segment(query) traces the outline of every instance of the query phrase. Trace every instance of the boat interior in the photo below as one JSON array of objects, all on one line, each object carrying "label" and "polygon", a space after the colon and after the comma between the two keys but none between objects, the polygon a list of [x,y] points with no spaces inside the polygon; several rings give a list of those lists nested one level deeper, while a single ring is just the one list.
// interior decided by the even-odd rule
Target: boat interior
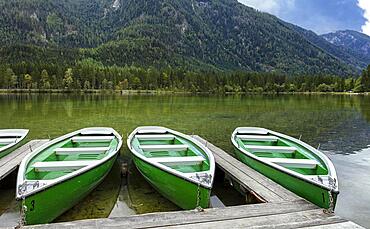
[{"label": "boat interior", "polygon": [[93,134],[85,135],[80,134],[75,136],[58,142],[52,145],[35,155],[28,164],[25,175],[27,180],[46,180],[55,179],[95,163],[99,163],[99,161],[108,155],[111,151],[115,150],[119,143],[118,139],[113,134],[105,135],[95,135]]},{"label": "boat interior", "polygon": [[5,133],[1,133],[0,136],[0,150],[1,152],[2,148],[8,146],[9,144],[13,144],[17,142],[21,137],[22,139],[22,135],[18,134],[20,135],[13,133],[9,133],[8,135],[5,131]]},{"label": "boat interior", "polygon": [[239,132],[235,137],[236,140],[239,146],[264,161],[268,161],[304,175],[327,175],[328,171],[323,161],[318,156],[296,143],[262,131],[263,132]]},{"label": "boat interior", "polygon": [[183,173],[190,173],[189,174],[196,172],[208,171],[210,168],[208,157],[206,153],[193,143],[188,140],[172,134],[166,133],[143,133],[139,134],[136,134],[133,140],[132,145],[136,151],[146,157],[148,161],[159,163]]}]

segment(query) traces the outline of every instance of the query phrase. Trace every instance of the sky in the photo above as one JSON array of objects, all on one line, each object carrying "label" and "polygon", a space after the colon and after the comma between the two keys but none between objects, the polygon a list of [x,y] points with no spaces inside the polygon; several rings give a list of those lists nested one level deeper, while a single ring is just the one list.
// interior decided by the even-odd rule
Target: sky
[{"label": "sky", "polygon": [[238,0],[239,2],[257,9],[261,11],[273,14],[286,21],[321,34],[349,29],[358,31],[370,35],[370,0]]}]

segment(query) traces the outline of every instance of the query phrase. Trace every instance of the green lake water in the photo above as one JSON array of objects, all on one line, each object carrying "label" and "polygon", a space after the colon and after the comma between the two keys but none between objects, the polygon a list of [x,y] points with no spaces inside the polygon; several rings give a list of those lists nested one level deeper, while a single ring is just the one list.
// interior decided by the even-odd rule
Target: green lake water
[{"label": "green lake water", "polygon": [[[227,151],[232,152],[230,136],[235,127],[242,126],[253,126],[264,127],[296,137],[301,136],[302,140],[316,147],[320,144],[320,149],[334,161],[339,177],[340,193],[336,211],[337,214],[370,228],[370,167],[370,97],[363,96],[315,95],[253,96],[228,96],[224,97],[210,96],[156,96],[82,95],[0,95],[0,128],[25,128],[30,129],[29,139],[52,138],[84,127],[97,126],[113,127],[125,138],[135,127],[143,125],[156,125],[165,126],[189,134],[197,134]],[[56,220],[61,221],[86,218],[107,217],[111,210],[115,206],[121,183],[120,168],[117,163],[104,182],[92,193],[78,205]],[[127,191],[130,197],[130,207],[138,213],[178,210],[175,206],[162,197],[149,186],[133,166],[129,166]],[[10,188],[14,179],[8,179],[6,184],[0,184],[0,214],[6,212],[14,197],[14,188]],[[130,154],[124,145],[121,154],[123,158],[129,158]]]}]

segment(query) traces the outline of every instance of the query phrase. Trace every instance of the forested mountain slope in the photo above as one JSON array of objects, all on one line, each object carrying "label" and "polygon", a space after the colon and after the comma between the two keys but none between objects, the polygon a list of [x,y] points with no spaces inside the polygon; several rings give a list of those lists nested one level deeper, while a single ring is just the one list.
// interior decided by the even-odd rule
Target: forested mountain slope
[{"label": "forested mountain slope", "polygon": [[192,69],[237,70],[302,74],[329,74],[348,75],[357,72],[355,61],[342,60],[314,44],[303,35],[276,17],[255,10],[239,3],[235,0],[70,0],[0,0],[0,62],[5,63],[13,63],[22,61],[43,64],[57,64],[70,65],[82,59],[91,58],[105,65],[130,65],[163,67],[170,66]]}]

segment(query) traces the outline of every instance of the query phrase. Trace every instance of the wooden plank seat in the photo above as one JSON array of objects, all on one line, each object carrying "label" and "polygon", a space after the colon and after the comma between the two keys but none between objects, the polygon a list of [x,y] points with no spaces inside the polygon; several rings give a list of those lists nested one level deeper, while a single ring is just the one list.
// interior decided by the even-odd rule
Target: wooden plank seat
[{"label": "wooden plank seat", "polygon": [[44,172],[55,171],[72,170],[76,170],[92,164],[96,163],[96,161],[91,160],[89,161],[53,161],[41,162],[37,162],[33,164],[33,168],[34,168],[36,172]]},{"label": "wooden plank seat", "polygon": [[245,147],[249,150],[253,152],[257,152],[274,153],[285,153],[289,154],[293,153],[298,149],[294,147],[280,146],[269,146],[251,145],[246,145]]},{"label": "wooden plank seat", "polygon": [[264,158],[262,159],[276,164],[277,164],[281,166],[292,168],[298,168],[315,169],[318,164],[319,164],[317,161],[309,159],[299,159],[281,158]]},{"label": "wooden plank seat", "polygon": [[150,152],[167,151],[184,151],[188,149],[188,145],[178,144],[176,145],[140,145],[139,147],[144,151]]},{"label": "wooden plank seat", "polygon": [[111,142],[114,138],[114,136],[76,136],[71,139],[71,141],[75,143],[79,142],[79,143],[83,142],[88,143],[97,142],[101,143],[102,142]]},{"label": "wooden plank seat", "polygon": [[15,143],[17,140],[17,138],[0,138],[0,144],[6,144]]},{"label": "wooden plank seat", "polygon": [[151,161],[160,163],[168,165],[197,165],[202,163],[206,160],[204,157],[200,156],[189,156],[185,157],[158,157],[150,158],[149,160]]},{"label": "wooden plank seat", "polygon": [[236,137],[242,140],[251,141],[259,141],[272,142],[276,142],[279,138],[275,136],[267,135],[268,136],[258,135],[237,135]]},{"label": "wooden plank seat", "polygon": [[174,135],[168,134],[158,134],[154,135],[136,135],[136,138],[139,140],[172,140],[176,137]]},{"label": "wooden plank seat", "polygon": [[109,150],[109,147],[82,147],[78,148],[58,148],[54,150],[57,156],[58,155],[63,155],[82,154],[102,154]]}]

